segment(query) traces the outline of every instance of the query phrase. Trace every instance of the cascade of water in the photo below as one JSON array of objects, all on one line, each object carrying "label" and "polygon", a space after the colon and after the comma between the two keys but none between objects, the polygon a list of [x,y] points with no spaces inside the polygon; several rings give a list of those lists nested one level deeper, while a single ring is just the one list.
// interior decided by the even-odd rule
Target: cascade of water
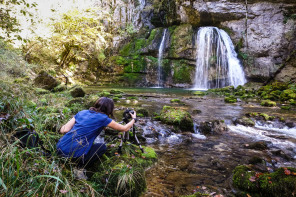
[{"label": "cascade of water", "polygon": [[241,65],[238,59],[232,42],[230,38],[227,33],[223,30],[219,29],[215,27],[203,27],[198,30],[197,36],[197,41],[196,71],[194,85],[194,89],[200,89],[219,88],[231,85],[237,87],[238,85],[242,85],[246,83],[246,79]]},{"label": "cascade of water", "polygon": [[162,87],[163,86],[162,71],[162,63],[163,53],[165,45],[166,36],[167,32],[167,29],[165,29],[163,33],[163,34],[160,46],[159,45],[158,61],[158,87]]},{"label": "cascade of water", "polygon": [[139,0],[141,6],[141,10],[142,9],[145,7],[146,1],[147,0]]}]

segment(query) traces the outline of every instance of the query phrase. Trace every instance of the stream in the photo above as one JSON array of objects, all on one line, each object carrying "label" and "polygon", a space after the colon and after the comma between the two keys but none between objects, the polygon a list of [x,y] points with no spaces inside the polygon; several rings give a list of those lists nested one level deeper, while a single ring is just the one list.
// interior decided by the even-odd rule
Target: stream
[{"label": "stream", "polygon": [[[233,104],[225,103],[223,97],[211,96],[207,96],[201,97],[193,96],[191,91],[187,90],[173,89],[157,89],[142,88],[138,89],[119,89],[126,93],[126,97],[133,96],[137,96],[137,101],[132,101],[124,98],[114,105],[119,109],[126,107],[142,107],[147,109],[150,115],[161,110],[164,105],[180,106],[186,108],[192,115],[195,125],[195,133],[176,133],[172,132],[171,127],[160,123],[159,121],[154,121],[149,118],[141,118],[138,124],[143,135],[146,139],[144,145],[153,147],[158,155],[158,162],[146,171],[147,189],[143,196],[172,196],[189,195],[197,192],[207,193],[213,196],[220,194],[224,196],[233,196],[234,189],[231,183],[232,172],[237,165],[244,164],[249,164],[252,158],[257,157],[264,160],[264,164],[257,165],[257,168],[267,170],[271,172],[278,167],[296,167],[296,128],[287,126],[276,122],[264,122],[256,121],[255,127],[248,127],[241,125],[234,125],[233,122],[236,118],[240,117],[249,112],[257,112],[264,113],[275,116],[280,116],[293,123],[296,119],[296,112],[283,110],[277,107],[269,108],[260,106],[260,104],[254,100],[243,101]],[[222,134],[208,135],[204,135],[199,132],[196,125],[203,121],[224,120],[229,130]],[[256,150],[248,148],[249,145],[259,141],[265,141],[269,148],[265,150]],[[172,98],[178,98],[184,103],[183,105],[169,103]],[[116,117],[120,118],[122,111],[118,110],[115,114]],[[201,110],[200,114],[194,114],[193,110]],[[158,135],[153,134],[153,131],[157,131]]]}]

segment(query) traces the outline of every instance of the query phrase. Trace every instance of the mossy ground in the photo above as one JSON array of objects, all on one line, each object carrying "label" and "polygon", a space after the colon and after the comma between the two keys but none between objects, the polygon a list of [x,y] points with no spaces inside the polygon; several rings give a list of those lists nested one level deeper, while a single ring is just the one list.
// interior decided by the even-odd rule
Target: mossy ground
[{"label": "mossy ground", "polygon": [[278,196],[292,196],[296,191],[296,168],[278,168],[275,172],[269,173],[263,173],[254,171],[247,166],[237,166],[233,172],[233,184],[234,186],[247,194],[247,193],[252,196],[271,196],[269,197]]}]

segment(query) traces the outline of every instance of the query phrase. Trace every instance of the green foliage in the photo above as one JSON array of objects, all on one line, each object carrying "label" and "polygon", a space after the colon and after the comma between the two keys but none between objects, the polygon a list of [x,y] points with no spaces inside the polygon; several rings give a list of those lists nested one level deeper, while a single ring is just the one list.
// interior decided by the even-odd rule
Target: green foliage
[{"label": "green foliage", "polygon": [[5,36],[6,37],[0,37],[0,39],[15,40],[23,40],[23,39],[19,34],[21,30],[20,29],[18,20],[16,16],[18,12],[22,14],[23,16],[28,18],[31,17],[31,22],[33,22],[33,18],[31,13],[27,10],[30,8],[36,7],[37,4],[35,2],[33,3],[29,3],[25,0],[4,0],[0,1],[0,27],[3,32],[4,32]]},{"label": "green foliage", "polygon": [[131,23],[127,23],[125,27],[120,29],[118,29],[118,33],[123,37],[127,37],[131,36],[135,33],[137,32],[133,24]]},{"label": "green foliage", "polygon": [[53,29],[53,36],[48,39],[43,39],[39,38],[34,41],[32,41],[23,49],[26,54],[27,52],[27,60],[33,62],[43,64],[54,69],[64,75],[64,70],[75,71],[76,65],[77,65],[83,62],[92,61],[88,68],[89,70],[96,69],[96,65],[106,63],[108,54],[105,50],[109,47],[112,39],[112,34],[108,32],[103,22],[112,22],[112,18],[109,12],[102,10],[98,11],[99,8],[93,8],[80,11],[78,10],[72,10],[63,14],[61,19],[58,21],[53,21],[52,25]]},{"label": "green foliage", "polygon": [[[96,172],[91,179],[97,191],[103,191],[105,196],[139,196],[143,192],[146,187],[146,184],[144,176],[144,168],[149,166],[153,164],[157,159],[157,155],[153,149],[148,147],[144,147],[144,154],[139,150],[138,146],[127,143],[128,144],[123,144],[122,150],[122,154],[116,153],[119,143],[115,144],[110,144],[110,149],[107,154],[107,156],[103,158],[100,165],[93,170]],[[103,179],[108,181],[105,186],[101,184]]]},{"label": "green foliage", "polygon": [[[15,82],[17,82],[21,83],[25,82],[27,83],[30,79],[28,75],[29,71],[33,68],[35,67],[35,65],[29,64],[23,60],[23,58],[21,55],[20,51],[12,48],[8,43],[0,39],[0,70],[1,68],[0,76],[1,80],[15,80]],[[19,79],[14,79],[17,78]]]}]

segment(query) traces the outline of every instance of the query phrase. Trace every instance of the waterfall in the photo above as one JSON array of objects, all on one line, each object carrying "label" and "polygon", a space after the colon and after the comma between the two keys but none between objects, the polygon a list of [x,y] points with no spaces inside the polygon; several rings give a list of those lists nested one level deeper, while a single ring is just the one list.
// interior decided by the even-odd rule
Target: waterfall
[{"label": "waterfall", "polygon": [[146,4],[146,0],[139,0],[141,7],[142,10],[144,8]]},{"label": "waterfall", "polygon": [[165,29],[163,33],[161,43],[159,47],[158,60],[158,87],[162,87],[163,86],[162,71],[162,61],[163,53],[165,45],[166,36],[167,32],[167,29]]},{"label": "waterfall", "polygon": [[241,65],[237,57],[237,53],[235,52],[233,44],[230,38],[227,33],[223,30],[219,29],[215,27],[203,27],[198,30],[197,36],[197,48],[196,65],[196,69],[194,85],[193,89],[200,89],[219,88],[231,85],[232,86],[237,87],[238,85],[242,85],[246,83],[246,79]]}]

